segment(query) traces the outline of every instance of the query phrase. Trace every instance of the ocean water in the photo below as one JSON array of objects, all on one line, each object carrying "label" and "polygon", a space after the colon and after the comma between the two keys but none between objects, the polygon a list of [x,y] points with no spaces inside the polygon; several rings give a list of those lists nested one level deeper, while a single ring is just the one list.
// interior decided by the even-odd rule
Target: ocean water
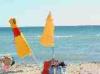
[{"label": "ocean water", "polygon": [[[90,62],[100,62],[100,26],[59,26],[61,27],[56,27],[55,32],[55,48],[54,46],[55,52],[55,58],[66,62],[67,63],[73,63]],[[42,33],[43,29],[42,27],[25,27],[21,28],[21,30],[23,33],[26,39],[32,50],[33,54],[33,56],[35,56],[38,62],[39,63],[43,63],[44,60],[49,59],[52,57],[52,52],[51,48],[46,48],[41,45],[39,41],[40,37]],[[33,62],[31,57],[27,57],[24,59],[20,59],[17,55],[13,39],[13,34],[11,28],[5,28],[1,27],[0,30],[0,56],[2,56],[9,53],[10,54],[14,57],[17,62],[22,62],[22,60],[25,60],[27,62]]]}]

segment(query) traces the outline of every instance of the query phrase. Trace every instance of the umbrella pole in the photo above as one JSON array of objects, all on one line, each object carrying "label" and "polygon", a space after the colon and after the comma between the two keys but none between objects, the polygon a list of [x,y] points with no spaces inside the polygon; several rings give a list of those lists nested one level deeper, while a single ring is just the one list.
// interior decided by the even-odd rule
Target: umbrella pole
[{"label": "umbrella pole", "polygon": [[34,63],[38,65],[38,61],[35,55],[32,54],[30,57],[31,57],[32,61],[34,61]]},{"label": "umbrella pole", "polygon": [[40,70],[40,67],[38,63],[38,61],[35,56],[36,55],[33,55],[29,56],[33,59],[31,60],[34,61],[34,62],[38,67]]},{"label": "umbrella pole", "polygon": [[55,57],[55,54],[54,47],[52,47],[52,59],[56,58]]}]

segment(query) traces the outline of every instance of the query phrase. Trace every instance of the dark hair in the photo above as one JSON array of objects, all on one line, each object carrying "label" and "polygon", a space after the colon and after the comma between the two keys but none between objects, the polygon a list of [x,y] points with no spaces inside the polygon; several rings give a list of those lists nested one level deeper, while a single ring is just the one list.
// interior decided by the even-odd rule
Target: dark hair
[{"label": "dark hair", "polygon": [[12,67],[15,63],[14,59],[11,64]]},{"label": "dark hair", "polygon": [[51,67],[55,67],[55,65],[51,65]]},{"label": "dark hair", "polygon": [[11,65],[12,67],[15,63],[14,57],[12,57],[12,61]]},{"label": "dark hair", "polygon": [[62,66],[62,67],[66,65],[64,64],[66,63],[62,62],[58,65],[61,66]]}]

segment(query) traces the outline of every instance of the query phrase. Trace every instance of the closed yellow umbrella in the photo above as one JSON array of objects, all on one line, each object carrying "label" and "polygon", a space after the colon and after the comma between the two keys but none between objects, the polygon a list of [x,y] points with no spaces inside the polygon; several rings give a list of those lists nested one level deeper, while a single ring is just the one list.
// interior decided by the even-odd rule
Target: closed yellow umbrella
[{"label": "closed yellow umbrella", "polygon": [[17,53],[20,58],[25,58],[23,57],[30,56],[32,54],[31,51],[30,47],[29,46],[22,33],[18,27],[17,26],[15,18],[11,18],[9,21],[11,25],[12,30],[14,35],[14,40],[16,48]]},{"label": "closed yellow umbrella", "polygon": [[48,17],[47,15],[46,23],[44,28],[43,33],[40,39],[40,42],[43,46],[52,48],[52,54],[54,59],[54,31],[55,29],[53,21],[51,14],[51,13],[50,11]]},{"label": "closed yellow umbrella", "polygon": [[40,42],[43,46],[48,47],[54,47],[54,25],[53,20],[51,15],[51,11],[47,17],[46,23],[44,29],[43,33],[40,39]]}]

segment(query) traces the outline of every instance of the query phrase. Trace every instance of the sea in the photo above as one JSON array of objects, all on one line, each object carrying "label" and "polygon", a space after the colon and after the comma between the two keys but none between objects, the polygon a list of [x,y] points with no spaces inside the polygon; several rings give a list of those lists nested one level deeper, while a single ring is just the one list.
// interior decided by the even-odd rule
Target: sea
[{"label": "sea", "polygon": [[[56,26],[55,29],[55,34],[54,38],[55,40],[54,51],[55,55],[55,59],[57,59],[61,61],[63,61],[67,63],[80,63],[91,62],[95,62],[99,63],[100,61],[100,26]],[[25,38],[29,45],[31,49],[33,54],[31,55],[34,57],[38,64],[42,64],[45,60],[48,60],[52,58],[52,48],[47,48],[40,44],[40,38],[43,32],[43,27],[20,27],[21,31],[24,35]],[[9,54],[14,57],[15,61],[22,64],[23,60],[28,63],[34,63],[34,61],[32,57],[28,56],[23,59],[17,56],[16,50],[14,42],[14,37],[12,31],[13,30],[9,27],[0,27],[0,57],[5,56],[3,55]]]}]

